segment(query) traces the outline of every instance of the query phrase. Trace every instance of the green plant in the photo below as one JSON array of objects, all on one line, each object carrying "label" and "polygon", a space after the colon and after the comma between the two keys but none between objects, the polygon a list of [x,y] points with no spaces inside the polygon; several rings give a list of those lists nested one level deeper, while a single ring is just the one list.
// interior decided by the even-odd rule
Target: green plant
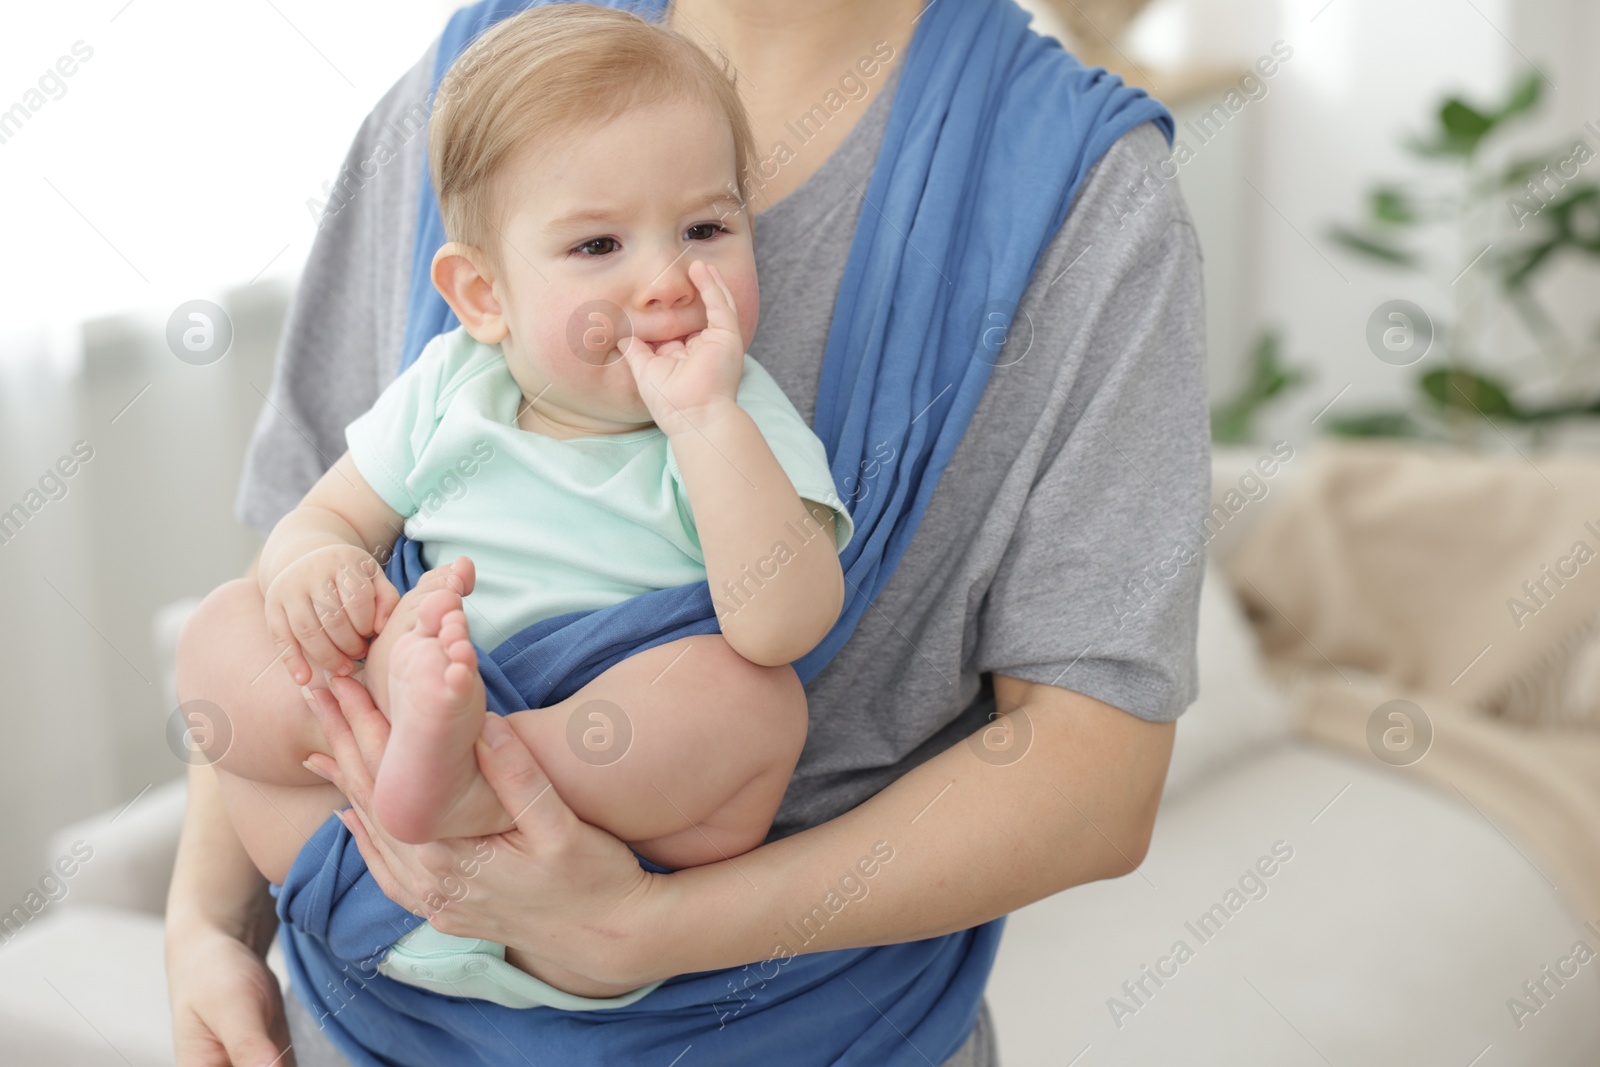
[{"label": "green plant", "polygon": [[[1368,191],[1366,219],[1358,226],[1334,225],[1328,235],[1344,248],[1386,267],[1436,276],[1453,301],[1451,321],[1433,323],[1443,366],[1419,374],[1412,406],[1329,420],[1330,431],[1352,435],[1463,436],[1483,417],[1536,426],[1567,416],[1600,414],[1595,371],[1600,370],[1600,329],[1575,342],[1564,335],[1533,290],[1536,278],[1566,255],[1600,262],[1600,187],[1582,171],[1596,153],[1582,138],[1567,149],[1491,163],[1489,145],[1500,134],[1531,118],[1541,101],[1542,76],[1533,73],[1516,85],[1498,107],[1485,110],[1454,96],[1440,104],[1432,130],[1404,144],[1431,171],[1429,183],[1380,182]],[[1512,361],[1503,344],[1491,339],[1494,310],[1508,306],[1525,326],[1545,364],[1543,390],[1563,399],[1538,405],[1518,398],[1519,389],[1488,365],[1493,351],[1503,365]],[[1429,240],[1441,225],[1456,229],[1457,242]]]},{"label": "green plant", "polygon": [[1305,382],[1308,376],[1299,368],[1283,366],[1280,359],[1280,336],[1276,331],[1268,330],[1261,335],[1251,356],[1248,377],[1240,390],[1233,398],[1211,408],[1211,437],[1214,442],[1222,444],[1248,443],[1254,439],[1255,419],[1269,402]]}]

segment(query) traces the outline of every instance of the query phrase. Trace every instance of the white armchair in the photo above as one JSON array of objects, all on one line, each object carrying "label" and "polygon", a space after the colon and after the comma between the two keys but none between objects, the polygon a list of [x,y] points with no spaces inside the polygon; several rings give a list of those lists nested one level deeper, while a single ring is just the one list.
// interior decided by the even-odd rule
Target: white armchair
[{"label": "white armchair", "polygon": [[24,925],[0,951],[0,1062],[9,1065],[62,1065],[66,1067],[154,1067],[173,1063],[163,965],[162,916],[186,796],[181,779],[149,790],[121,811],[111,811],[62,829],[47,849],[51,867],[62,857],[82,855],[86,844],[92,853],[64,883],[67,894]]}]

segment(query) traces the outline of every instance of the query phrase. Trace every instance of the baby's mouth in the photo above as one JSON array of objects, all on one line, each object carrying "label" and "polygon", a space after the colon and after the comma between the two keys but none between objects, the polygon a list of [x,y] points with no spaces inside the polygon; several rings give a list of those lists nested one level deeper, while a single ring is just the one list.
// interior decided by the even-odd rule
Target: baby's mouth
[{"label": "baby's mouth", "polygon": [[671,341],[677,341],[686,344],[694,338],[698,336],[701,331],[697,330],[674,338],[669,338],[657,343],[657,347]]},{"label": "baby's mouth", "polygon": [[699,335],[702,331],[696,330],[684,334],[671,337],[647,340],[641,337],[653,349],[658,349],[664,345],[675,341],[686,344]]}]

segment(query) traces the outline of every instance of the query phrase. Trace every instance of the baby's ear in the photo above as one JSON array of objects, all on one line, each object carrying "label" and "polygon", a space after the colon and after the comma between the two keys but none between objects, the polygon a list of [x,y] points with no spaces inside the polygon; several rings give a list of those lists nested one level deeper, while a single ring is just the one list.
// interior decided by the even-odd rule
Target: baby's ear
[{"label": "baby's ear", "polygon": [[485,344],[498,343],[510,333],[501,305],[493,290],[493,276],[480,249],[463,243],[452,241],[445,244],[436,252],[431,265],[431,280],[471,336]]}]

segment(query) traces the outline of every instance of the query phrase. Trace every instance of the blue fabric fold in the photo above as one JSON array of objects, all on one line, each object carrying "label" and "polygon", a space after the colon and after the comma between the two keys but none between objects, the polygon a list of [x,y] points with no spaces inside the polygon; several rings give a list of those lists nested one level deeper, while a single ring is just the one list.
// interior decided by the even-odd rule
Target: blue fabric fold
[{"label": "blue fabric fold", "polygon": [[[934,0],[917,22],[849,253],[822,364],[814,423],[858,532],[840,556],[848,586],[842,617],[820,645],[793,665],[803,682],[813,679],[845,643],[900,561],[983,393],[1007,328],[1042,253],[1060,228],[1082,178],[1120,136],[1150,120],[1172,141],[1173,120],[1160,104],[1101,69],[1083,67],[1053,40],[1035,35],[1014,0]],[[342,824],[331,818],[305,845],[276,896],[294,989],[355,1065],[479,1064],[601,1065],[668,1061],[692,1044],[697,1064],[924,1066],[950,1057],[972,1030],[1005,920],[906,944],[806,953],[799,928],[785,952],[744,967],[679,975],[628,1008],[576,1013],[548,1008],[518,1010],[434,994],[377,975],[374,965],[388,946],[421,921],[383,896]],[[563,700],[622,658],[662,643],[719,630],[705,581],[641,595],[613,607],[542,620],[480,657],[492,708],[501,713]],[[411,365],[429,339],[459,324],[428,278],[432,254],[444,240],[437,199],[424,166],[402,368]],[[440,39],[433,86],[476,34],[534,0],[489,0],[456,12]],[[403,539],[390,563],[390,576],[405,589],[422,570],[419,546]],[[610,3],[653,20],[665,15],[666,0]],[[869,467],[887,444],[895,459]]]}]

